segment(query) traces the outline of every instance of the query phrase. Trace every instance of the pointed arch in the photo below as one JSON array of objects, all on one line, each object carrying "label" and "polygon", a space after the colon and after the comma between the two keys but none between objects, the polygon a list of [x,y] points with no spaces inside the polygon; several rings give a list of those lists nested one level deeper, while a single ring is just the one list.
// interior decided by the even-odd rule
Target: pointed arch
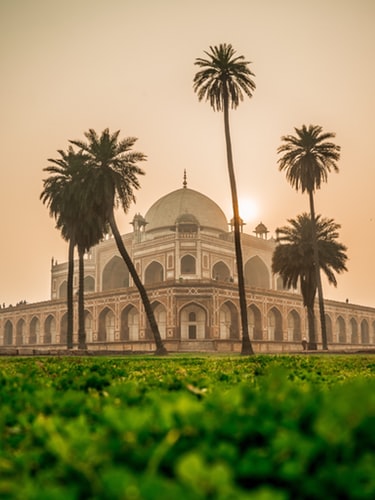
[{"label": "pointed arch", "polygon": [[369,327],[368,323],[366,319],[363,319],[361,322],[360,326],[361,338],[361,343],[364,344],[368,344],[370,341],[369,331]]},{"label": "pointed arch", "polygon": [[165,306],[159,302],[154,302],[152,305],[153,310],[156,322],[157,322],[160,334],[162,338],[163,339],[167,338],[166,337],[167,312]]},{"label": "pointed arch", "polygon": [[22,317],[17,323],[16,328],[16,345],[21,345],[25,344],[26,340],[26,325],[25,321]]},{"label": "pointed arch", "polygon": [[90,276],[86,276],[84,279],[84,292],[87,293],[91,293],[95,292],[95,281],[94,277]]},{"label": "pointed arch", "polygon": [[282,316],[280,312],[276,307],[272,307],[269,311],[267,316],[268,324],[268,340],[273,341],[283,341],[282,320]]},{"label": "pointed arch", "polygon": [[270,287],[270,274],[268,268],[264,262],[259,256],[255,256],[248,260],[245,266],[245,283],[247,286],[260,287],[258,288],[269,289]]},{"label": "pointed arch", "polygon": [[331,317],[327,314],[325,314],[326,329],[327,341],[327,342],[332,343],[333,341],[333,335],[332,322]]},{"label": "pointed arch", "polygon": [[196,258],[189,254],[182,256],[180,266],[181,274],[196,274]]},{"label": "pointed arch", "polygon": [[219,337],[222,339],[239,339],[240,335],[239,328],[239,322],[238,311],[235,305],[231,301],[227,301],[220,307],[219,314]]},{"label": "pointed arch", "polygon": [[60,344],[65,345],[67,344],[67,337],[68,321],[68,317],[67,313],[64,313],[60,321]]},{"label": "pointed arch", "polygon": [[44,325],[44,343],[47,344],[54,344],[56,341],[56,321],[54,316],[53,315],[49,315],[46,319]]},{"label": "pointed arch", "polygon": [[129,272],[122,258],[116,255],[117,256],[113,256],[105,266],[102,273],[102,291],[116,289],[125,287],[129,287]]},{"label": "pointed arch", "polygon": [[263,336],[262,317],[260,309],[254,304],[251,304],[248,308],[248,321],[249,325],[250,337],[256,340],[262,340]]},{"label": "pointed arch", "polygon": [[352,317],[350,321],[351,337],[351,343],[356,344],[357,344],[359,340],[358,337],[358,328],[357,321],[353,318]]},{"label": "pointed arch", "polygon": [[109,307],[105,307],[99,315],[98,341],[110,341],[108,342],[114,341],[115,337],[115,316],[113,311]]},{"label": "pointed arch", "polygon": [[29,344],[36,344],[40,343],[40,321],[38,317],[34,316],[31,321],[30,324]]},{"label": "pointed arch", "polygon": [[205,309],[201,306],[195,303],[191,303],[184,306],[180,311],[179,317],[180,331],[180,336],[182,340],[201,340],[206,338],[207,322],[207,313]]},{"label": "pointed arch", "polygon": [[8,319],[5,323],[4,328],[4,337],[3,341],[4,345],[12,345],[13,343],[13,325],[11,321],[9,320]]},{"label": "pointed arch", "polygon": [[297,312],[297,311],[293,309],[289,312],[287,317],[288,331],[288,340],[291,341],[300,341],[302,340],[301,329],[301,320],[300,316]]},{"label": "pointed arch", "polygon": [[93,342],[93,317],[91,313],[87,310],[85,310],[84,313],[84,318],[85,328],[86,338],[87,342]]},{"label": "pointed arch", "polygon": [[62,299],[66,299],[67,297],[67,282],[65,279],[60,285],[58,291],[58,298]]},{"label": "pointed arch", "polygon": [[145,270],[144,281],[145,285],[159,283],[163,282],[164,278],[164,271],[163,267],[160,263],[156,261],[152,261],[147,267]]},{"label": "pointed arch", "polygon": [[229,267],[222,261],[216,262],[212,269],[212,278],[218,281],[225,281],[227,282],[231,280],[231,273]]},{"label": "pointed arch", "polygon": [[346,343],[346,326],[344,318],[342,316],[338,316],[336,320],[336,336],[337,338],[339,343]]},{"label": "pointed arch", "polygon": [[137,309],[132,305],[128,305],[123,309],[121,313],[120,326],[120,340],[126,341],[130,341],[139,340],[139,313]]}]

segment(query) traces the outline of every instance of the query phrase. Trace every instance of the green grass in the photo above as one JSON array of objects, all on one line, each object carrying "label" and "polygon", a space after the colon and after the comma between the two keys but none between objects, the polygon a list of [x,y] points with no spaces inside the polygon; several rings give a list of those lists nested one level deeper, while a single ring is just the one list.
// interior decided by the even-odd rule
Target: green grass
[{"label": "green grass", "polygon": [[302,355],[298,356],[210,357],[205,356],[85,358],[1,358],[0,364],[0,498],[25,499],[228,499],[375,499],[375,356]]}]

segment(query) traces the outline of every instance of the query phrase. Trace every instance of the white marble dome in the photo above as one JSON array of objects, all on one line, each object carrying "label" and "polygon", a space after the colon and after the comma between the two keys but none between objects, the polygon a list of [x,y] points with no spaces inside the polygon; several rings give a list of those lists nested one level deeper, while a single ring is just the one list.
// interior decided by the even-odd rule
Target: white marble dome
[{"label": "white marble dome", "polygon": [[216,230],[224,232],[228,232],[228,223],[225,215],[221,208],[212,200],[208,197],[197,191],[185,187],[174,191],[164,196],[155,202],[146,213],[145,218],[147,223],[146,230],[148,232],[164,229],[172,229],[181,219],[186,214],[189,218],[194,217],[202,230]]}]

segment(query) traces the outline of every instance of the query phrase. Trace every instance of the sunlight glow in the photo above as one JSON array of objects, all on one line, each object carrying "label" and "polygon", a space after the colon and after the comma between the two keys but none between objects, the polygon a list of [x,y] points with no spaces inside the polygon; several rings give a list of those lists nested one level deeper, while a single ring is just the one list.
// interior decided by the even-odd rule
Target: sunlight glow
[{"label": "sunlight glow", "polygon": [[256,219],[259,215],[259,208],[258,204],[254,199],[247,197],[240,197],[239,200],[239,210],[240,216],[244,222],[251,222],[256,221]]}]

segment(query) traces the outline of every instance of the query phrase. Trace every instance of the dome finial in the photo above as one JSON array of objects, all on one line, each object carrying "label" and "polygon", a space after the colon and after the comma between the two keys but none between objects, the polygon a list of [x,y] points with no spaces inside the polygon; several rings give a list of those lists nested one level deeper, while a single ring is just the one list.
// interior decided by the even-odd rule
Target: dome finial
[{"label": "dome finial", "polygon": [[184,173],[183,184],[183,188],[185,188],[186,190],[187,184],[186,169],[184,169]]}]

